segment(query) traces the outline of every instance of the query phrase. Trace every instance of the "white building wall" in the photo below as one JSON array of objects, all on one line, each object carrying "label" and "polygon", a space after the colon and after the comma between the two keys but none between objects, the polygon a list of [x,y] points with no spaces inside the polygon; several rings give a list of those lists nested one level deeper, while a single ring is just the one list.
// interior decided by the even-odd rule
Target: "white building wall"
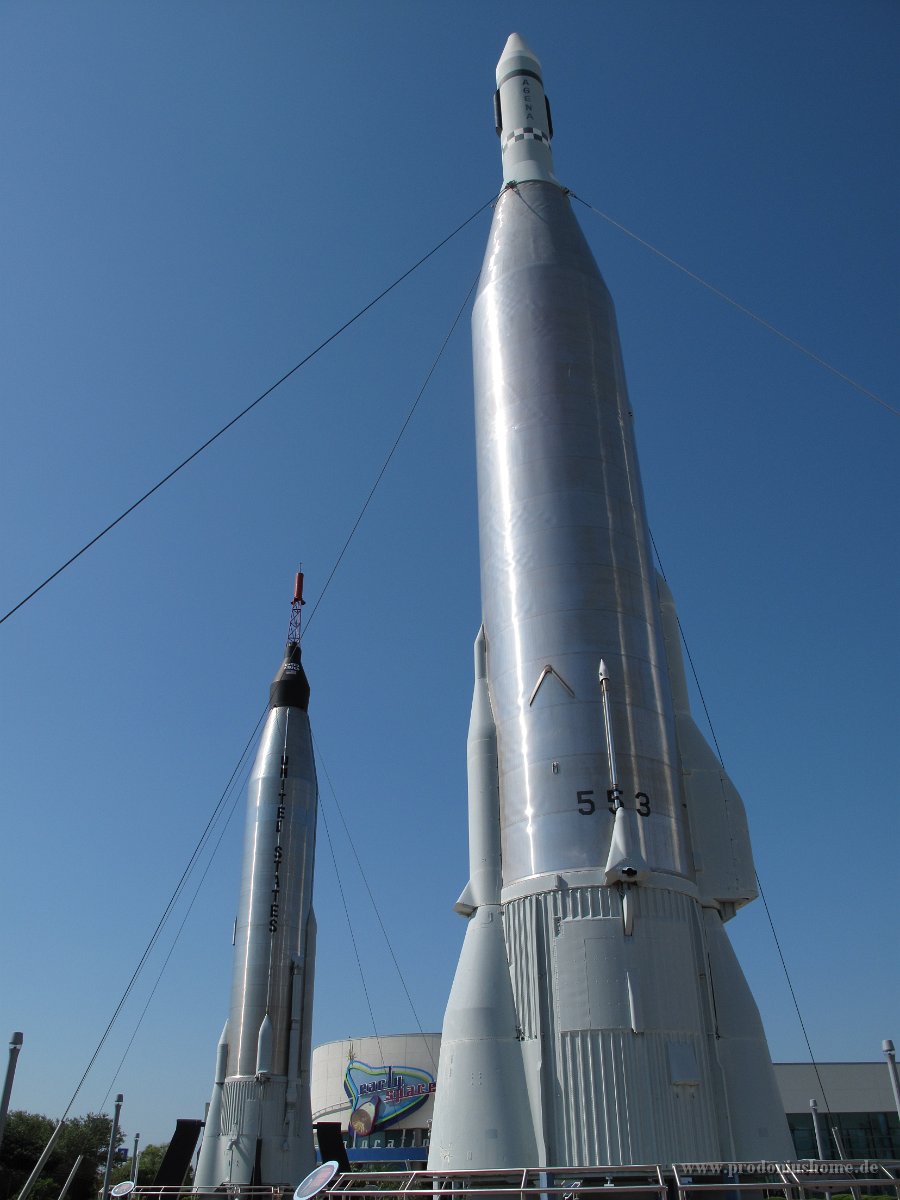
[{"label": "white building wall", "polygon": [[[832,1112],[894,1112],[895,1106],[886,1062],[829,1062],[816,1064]],[[822,1112],[827,1106],[812,1063],[775,1063],[775,1074],[786,1112],[800,1113],[808,1111],[810,1099],[815,1099]]]}]

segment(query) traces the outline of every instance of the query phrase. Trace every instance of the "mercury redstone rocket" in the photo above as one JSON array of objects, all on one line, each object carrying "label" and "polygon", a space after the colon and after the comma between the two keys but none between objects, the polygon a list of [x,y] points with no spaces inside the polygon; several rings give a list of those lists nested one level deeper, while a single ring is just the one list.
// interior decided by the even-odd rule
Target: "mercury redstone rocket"
[{"label": "mercury redstone rocket", "polygon": [[235,947],[230,1013],[218,1046],[214,1083],[196,1175],[194,1190],[215,1189],[221,1184],[295,1186],[315,1166],[309,1081],[316,924],[312,906],[313,872],[318,792],[308,711],[310,688],[301,661],[299,626],[303,576],[298,574],[284,660],[270,688],[269,708],[249,784],[242,876],[235,932]]},{"label": "mercury redstone rocket", "polygon": [[552,128],[539,62],[518,34],[511,35],[497,68],[496,123],[502,149],[505,185],[495,209],[472,319],[483,625],[475,644],[476,679],[468,745],[470,880],[456,906],[469,922],[445,1017],[429,1162],[431,1170],[781,1159],[794,1153],[759,1015],[723,926],[757,892],[743,802],[691,718],[672,598],[654,570],[613,304],[551,163]]}]

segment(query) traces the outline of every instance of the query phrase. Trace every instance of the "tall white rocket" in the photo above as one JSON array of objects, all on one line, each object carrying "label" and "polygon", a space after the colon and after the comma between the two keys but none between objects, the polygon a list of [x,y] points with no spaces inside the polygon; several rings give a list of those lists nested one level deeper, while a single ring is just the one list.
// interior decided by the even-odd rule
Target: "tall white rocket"
[{"label": "tall white rocket", "polygon": [[300,659],[299,624],[303,576],[297,575],[290,633],[282,664],[270,688],[269,708],[249,784],[243,864],[235,932],[235,946],[230,1011],[217,1051],[214,1084],[196,1173],[195,1190],[210,1190],[225,1185],[284,1185],[293,1189],[315,1165],[309,1079],[316,926],[312,905],[313,875],[318,792],[308,711],[310,688]]},{"label": "tall white rocket", "polygon": [[518,34],[511,35],[498,65],[495,110],[506,184],[496,206],[472,320],[483,623],[476,645],[476,684],[469,738],[470,881],[457,904],[469,923],[445,1018],[429,1169],[654,1163],[790,1157],[791,1142],[758,1012],[727,938],[723,924],[757,894],[743,803],[690,716],[672,599],[654,570],[613,304],[552,165],[550,117],[539,62]]}]

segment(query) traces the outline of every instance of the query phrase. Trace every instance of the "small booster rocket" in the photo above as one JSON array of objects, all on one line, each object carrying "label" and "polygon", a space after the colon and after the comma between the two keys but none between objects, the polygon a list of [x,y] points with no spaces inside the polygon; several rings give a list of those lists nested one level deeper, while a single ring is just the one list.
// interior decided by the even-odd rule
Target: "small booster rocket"
[{"label": "small booster rocket", "polygon": [[539,61],[518,34],[512,34],[498,63],[495,113],[504,169],[472,318],[483,627],[476,642],[476,682],[468,744],[470,880],[456,906],[469,923],[445,1016],[429,1158],[430,1170],[663,1163],[791,1157],[791,1142],[758,1012],[724,931],[724,922],[757,894],[743,802],[690,717],[672,598],[654,569],[613,303],[552,166],[550,117]]},{"label": "small booster rocket", "polygon": [[313,874],[318,794],[308,710],[310,688],[300,659],[299,628],[303,575],[297,574],[285,657],[270,687],[269,708],[249,784],[242,875],[237,916],[230,1013],[217,1048],[214,1084],[196,1173],[195,1190],[216,1189],[220,1184],[294,1186],[315,1166],[309,1080],[316,927],[312,906]]}]

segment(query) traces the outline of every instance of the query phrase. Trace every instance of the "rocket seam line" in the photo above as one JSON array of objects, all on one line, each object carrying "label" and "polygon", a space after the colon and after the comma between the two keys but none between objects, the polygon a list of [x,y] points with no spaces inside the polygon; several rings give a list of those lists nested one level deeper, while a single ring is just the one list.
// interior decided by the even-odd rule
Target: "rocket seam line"
[{"label": "rocket seam line", "polygon": [[543,80],[539,74],[527,68],[521,68],[509,72],[500,79],[497,84],[498,90],[505,83],[511,79],[519,77],[526,77],[534,79],[543,86]]}]

